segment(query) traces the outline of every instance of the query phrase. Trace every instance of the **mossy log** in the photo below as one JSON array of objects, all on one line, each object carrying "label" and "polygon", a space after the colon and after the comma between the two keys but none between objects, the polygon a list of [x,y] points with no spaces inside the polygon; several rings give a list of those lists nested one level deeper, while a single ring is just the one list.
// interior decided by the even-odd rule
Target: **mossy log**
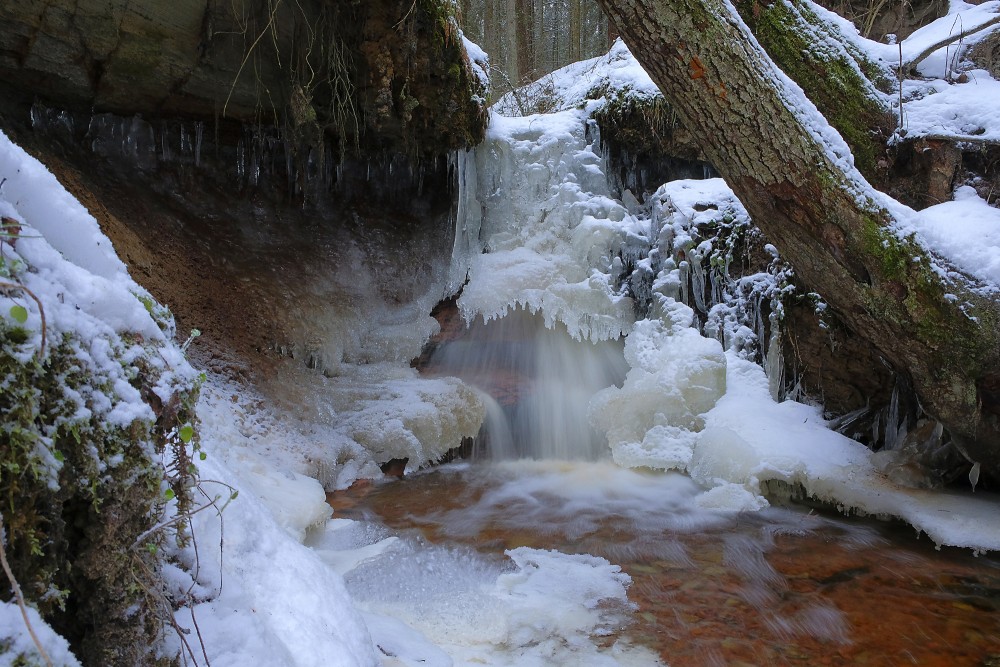
[{"label": "mossy log", "polygon": [[932,268],[941,264],[911,239],[892,232],[893,215],[849,164],[850,156],[838,155],[822,133],[825,120],[797,106],[798,96],[728,4],[719,0],[602,0],[602,4],[637,58],[672,103],[683,123],[695,132],[707,156],[744,203],[756,223],[780,249],[804,283],[821,294],[851,331],[869,340],[900,373],[909,375],[925,411],[942,422],[967,456],[995,474],[1000,472],[1000,306],[963,277],[944,278]]}]

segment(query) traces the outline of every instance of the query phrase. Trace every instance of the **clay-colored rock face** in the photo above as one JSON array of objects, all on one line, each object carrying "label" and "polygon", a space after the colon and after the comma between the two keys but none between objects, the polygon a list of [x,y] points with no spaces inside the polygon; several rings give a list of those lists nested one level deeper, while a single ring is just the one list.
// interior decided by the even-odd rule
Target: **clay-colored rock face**
[{"label": "clay-colored rock face", "polygon": [[433,0],[414,3],[391,0],[328,3],[321,0],[240,0],[221,2],[206,0],[32,0],[0,4],[0,80],[53,106],[131,114],[179,116],[276,124],[294,130],[300,139],[313,139],[321,132],[347,146],[388,149],[411,153],[439,153],[479,142],[486,124],[482,108],[473,98],[477,85],[444,4]]}]

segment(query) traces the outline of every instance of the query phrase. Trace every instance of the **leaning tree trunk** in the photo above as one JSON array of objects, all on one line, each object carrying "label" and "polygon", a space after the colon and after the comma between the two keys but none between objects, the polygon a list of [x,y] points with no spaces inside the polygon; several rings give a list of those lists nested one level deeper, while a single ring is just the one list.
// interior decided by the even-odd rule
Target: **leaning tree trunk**
[{"label": "leaning tree trunk", "polygon": [[685,126],[699,136],[705,154],[745,204],[758,226],[777,244],[805,283],[819,292],[852,330],[871,341],[898,370],[910,375],[925,412],[941,421],[967,456],[997,474],[1000,470],[1000,306],[965,277],[936,270],[943,264],[912,240],[892,230],[909,212],[870,186],[856,169],[848,147],[817,110],[770,60],[732,5],[725,0],[599,0],[632,51],[675,108]]}]

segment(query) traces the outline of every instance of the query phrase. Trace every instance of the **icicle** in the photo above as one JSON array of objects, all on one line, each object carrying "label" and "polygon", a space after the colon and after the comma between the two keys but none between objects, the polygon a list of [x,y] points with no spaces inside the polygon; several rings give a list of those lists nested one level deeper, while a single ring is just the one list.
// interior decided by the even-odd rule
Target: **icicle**
[{"label": "icicle", "polygon": [[690,273],[690,263],[685,260],[679,263],[679,274],[681,290],[681,296],[680,301],[686,305],[690,305],[689,292],[689,282],[688,278]]},{"label": "icicle", "polygon": [[169,129],[168,125],[164,124],[161,127],[161,158],[163,162],[170,162],[173,158],[169,142]]},{"label": "icicle", "polygon": [[769,392],[774,400],[779,402],[784,399],[783,392],[783,357],[781,353],[780,321],[776,309],[772,308],[769,318],[771,331],[768,343],[765,366],[765,372],[768,379]]},{"label": "icicle", "polygon": [[244,139],[241,138],[238,143],[237,148],[237,175],[240,182],[242,185],[246,172],[246,148]]},{"label": "icicle", "polygon": [[971,468],[969,474],[969,480],[971,484],[973,493],[975,489],[979,480],[981,466],[980,462],[975,462]]},{"label": "icicle", "polygon": [[895,450],[900,443],[899,420],[899,388],[897,384],[894,388],[892,393],[885,426],[885,435],[884,448],[890,451]]},{"label": "icicle", "polygon": [[701,247],[689,251],[688,256],[690,259],[691,281],[691,286],[694,306],[700,313],[707,314],[708,310],[706,306],[705,297],[705,272],[703,264],[704,253]]},{"label": "icicle", "polygon": [[195,141],[195,152],[194,154],[195,166],[200,166],[203,137],[204,124],[201,120],[195,123],[195,132],[196,136]]}]

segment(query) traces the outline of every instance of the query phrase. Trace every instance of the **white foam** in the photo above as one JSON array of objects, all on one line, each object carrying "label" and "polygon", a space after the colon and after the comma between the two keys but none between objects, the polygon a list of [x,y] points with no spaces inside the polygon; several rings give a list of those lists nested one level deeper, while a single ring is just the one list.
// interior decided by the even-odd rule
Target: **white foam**
[{"label": "white foam", "polygon": [[527,548],[510,549],[507,561],[497,562],[465,549],[453,549],[402,541],[376,559],[360,565],[347,576],[349,590],[365,611],[376,644],[406,665],[422,659],[446,666],[446,656],[458,664],[525,665],[580,664],[594,665],[661,664],[651,652],[619,643],[610,648],[600,648],[594,639],[607,635],[621,624],[631,607],[625,592],[631,579],[603,558]]}]

